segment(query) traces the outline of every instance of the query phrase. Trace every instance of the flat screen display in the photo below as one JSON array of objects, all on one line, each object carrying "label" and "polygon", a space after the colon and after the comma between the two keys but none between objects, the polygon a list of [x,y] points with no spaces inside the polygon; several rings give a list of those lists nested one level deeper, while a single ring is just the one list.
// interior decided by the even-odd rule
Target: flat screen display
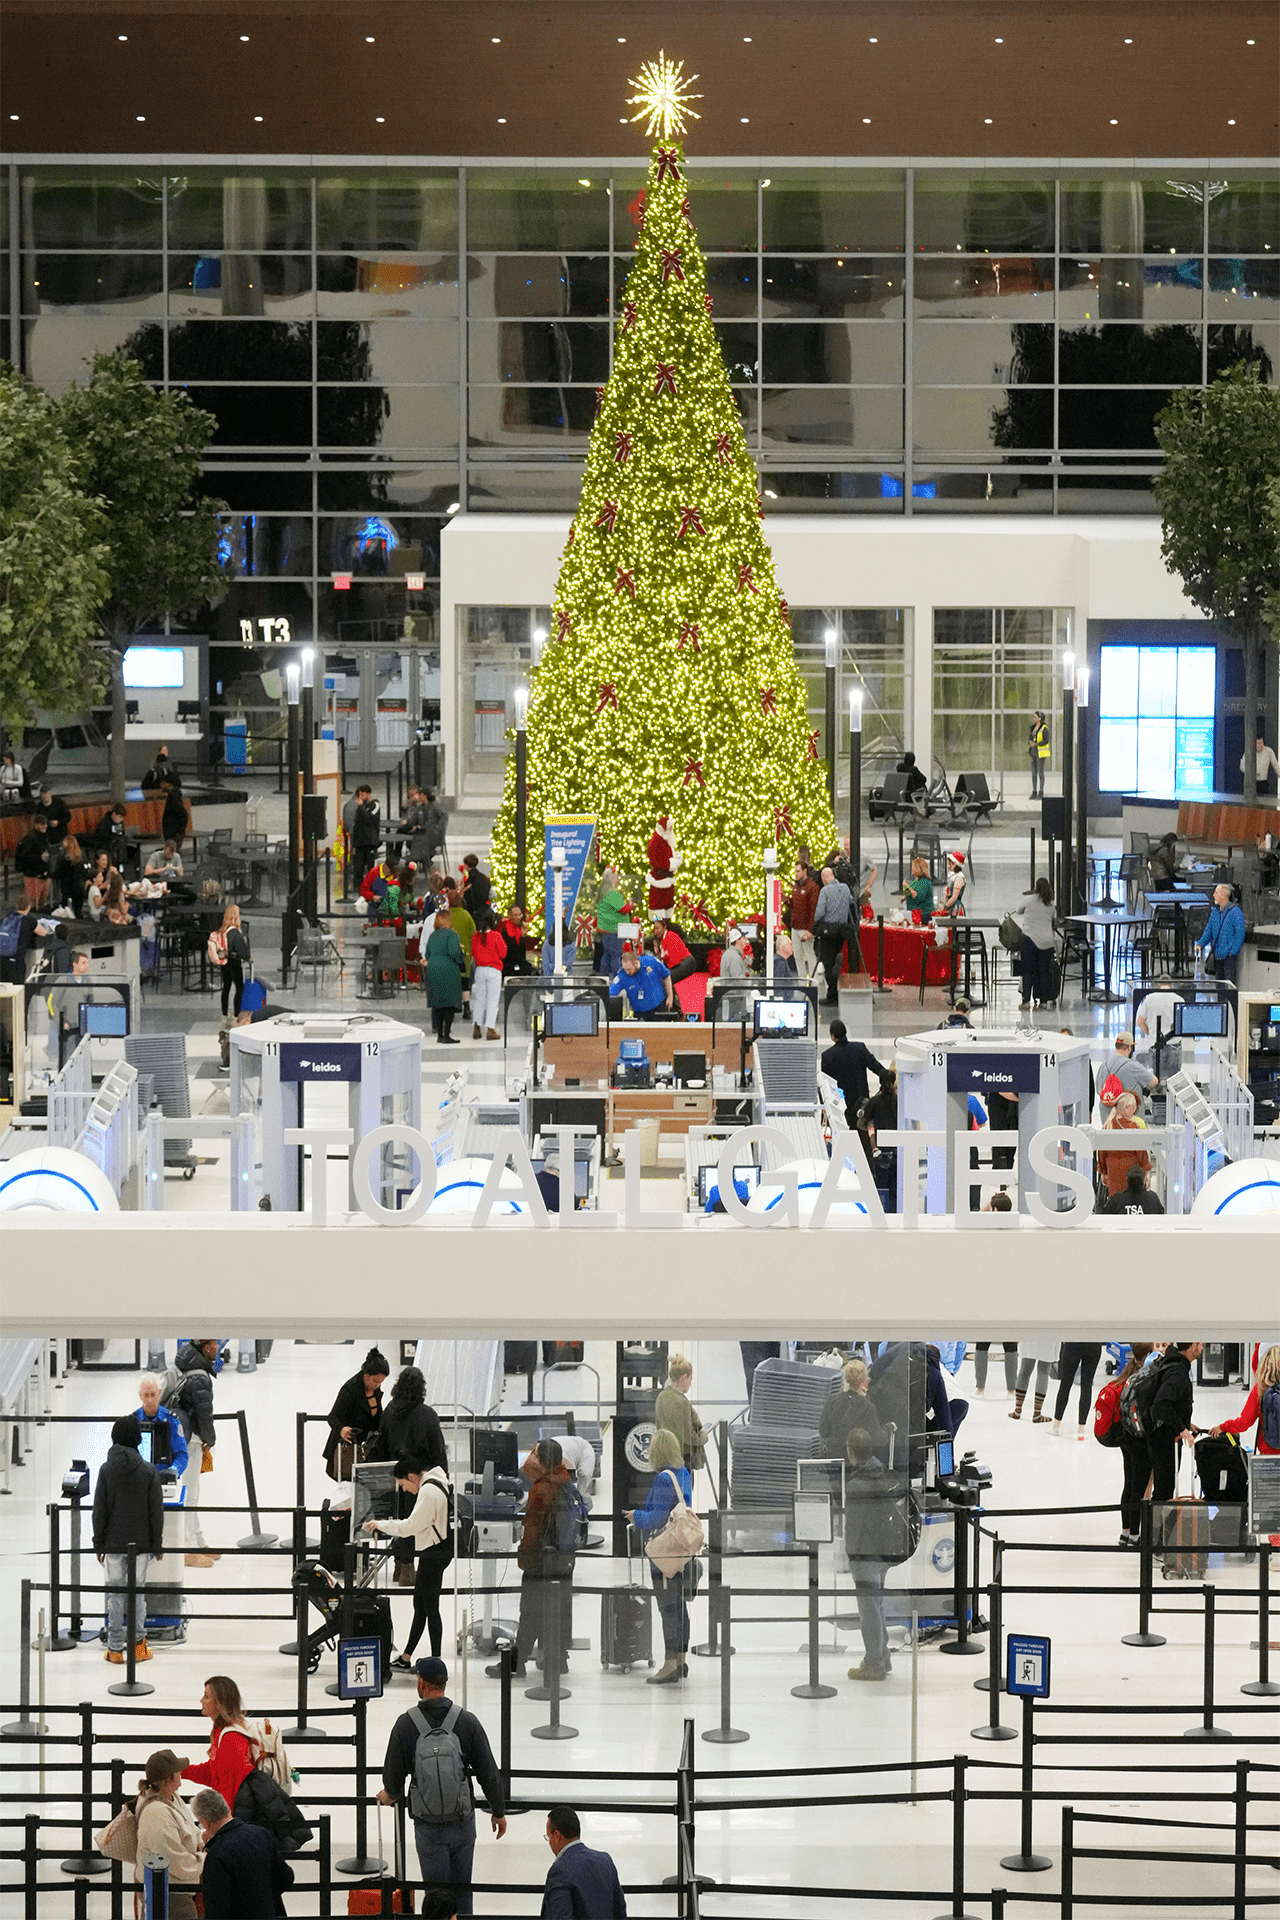
[{"label": "flat screen display", "polygon": [[1224,1000],[1210,1003],[1179,1004],[1174,1007],[1174,1035],[1192,1037],[1226,1037],[1228,1030],[1228,1005]]},{"label": "flat screen display", "polygon": [[804,1036],[808,1033],[809,1013],[808,999],[760,999],[755,1002],[753,1010],[754,1032],[755,1036]]},{"label": "flat screen display", "polygon": [[[733,1168],[734,1189],[741,1189],[750,1194],[760,1185],[761,1169],[756,1163],[737,1165]],[[705,1207],[709,1199],[713,1187],[718,1190],[718,1169],[714,1163],[700,1165],[698,1172],[698,1196],[700,1204]]]},{"label": "flat screen display", "polygon": [[544,1009],[544,1030],[546,1037],[593,1036],[599,1032],[600,1000],[593,998],[570,1002],[549,1002]]},{"label": "flat screen display", "polygon": [[125,653],[123,665],[123,678],[126,689],[182,689],[185,678],[184,650],[180,647],[131,646]]},{"label": "flat screen display", "polygon": [[107,1004],[81,1003],[79,1007],[79,1029],[82,1035],[94,1037],[127,1037],[129,1031],[128,1020],[128,1006],[123,1002]]},{"label": "flat screen display", "polygon": [[937,1441],[937,1471],[939,1479],[951,1476],[954,1472],[954,1444],[952,1439],[948,1437]]},{"label": "flat screen display", "polygon": [[1216,648],[1209,646],[1146,646],[1106,644],[1099,651],[1099,791],[1165,796],[1211,791],[1214,783],[1214,730],[1216,687]]}]

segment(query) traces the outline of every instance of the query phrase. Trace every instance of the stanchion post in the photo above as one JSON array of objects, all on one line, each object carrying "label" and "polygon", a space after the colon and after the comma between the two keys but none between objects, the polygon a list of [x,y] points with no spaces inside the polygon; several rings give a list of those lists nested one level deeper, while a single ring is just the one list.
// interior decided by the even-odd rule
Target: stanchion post
[{"label": "stanchion post", "polygon": [[962,1753],[953,1757],[952,1812],[952,1893],[951,1904],[945,1914],[937,1916],[937,1920],[973,1920],[966,1915],[964,1903],[965,1839],[966,1774],[967,1760]]},{"label": "stanchion post", "polygon": [[19,1718],[0,1727],[0,1739],[33,1741],[47,1735],[48,1727],[42,1722],[33,1721],[31,1715],[32,1581],[23,1577],[20,1586],[19,1640]]},{"label": "stanchion post", "polygon": [[984,1651],[982,1644],[971,1636],[969,1617],[969,1583],[968,1572],[969,1516],[966,1510],[960,1509],[953,1514],[955,1548],[953,1590],[953,1605],[956,1621],[957,1632],[955,1640],[944,1640],[939,1643],[940,1653],[958,1656],[979,1655]]},{"label": "stanchion post", "polygon": [[332,1915],[332,1865],[331,1816],[325,1813],[318,1818],[318,1911],[321,1916],[328,1917]]},{"label": "stanchion post", "polygon": [[1060,1892],[1060,1913],[1063,1920],[1072,1920],[1074,1895],[1074,1809],[1065,1805],[1062,1810],[1062,1850]]},{"label": "stanchion post", "polygon": [[1049,1870],[1053,1864],[1049,1857],[1035,1853],[1032,1848],[1033,1828],[1034,1761],[1034,1697],[1023,1695],[1022,1739],[1020,1852],[1002,1857],[1000,1864],[1008,1871],[1035,1872]]},{"label": "stanchion post", "polygon": [[1241,1684],[1240,1690],[1244,1695],[1272,1696],[1280,1692],[1280,1682],[1272,1681],[1269,1672],[1269,1570],[1271,1549],[1269,1539],[1263,1535],[1258,1544],[1258,1564],[1259,1576],[1258,1599],[1258,1680]]},{"label": "stanchion post", "polygon": [[[292,1522],[292,1573],[296,1574],[306,1558],[306,1542],[305,1533],[306,1515],[300,1504],[294,1511]],[[298,1650],[298,1640],[296,1639],[281,1644],[278,1650],[285,1657],[296,1657]],[[296,1617],[296,1593],[295,1595],[295,1619]]]},{"label": "stanchion post", "polygon": [[49,1565],[48,1645],[50,1650],[67,1650],[77,1643],[72,1635],[59,1633],[59,1622],[61,1610],[60,1507],[55,1501],[48,1506],[50,1528]]},{"label": "stanchion post", "polygon": [[1150,1632],[1150,1617],[1152,1605],[1153,1556],[1153,1503],[1148,1500],[1142,1503],[1140,1515],[1139,1624],[1137,1633],[1122,1636],[1122,1644],[1140,1647],[1152,1647],[1166,1645],[1166,1637]]},{"label": "stanchion post", "polygon": [[126,1679],[108,1686],[108,1692],[113,1695],[129,1697],[151,1694],[156,1690],[150,1683],[138,1680],[136,1670],[138,1635],[137,1612],[138,1587],[137,1582],[137,1544],[130,1541],[126,1554],[126,1604],[125,1619],[126,1641]]},{"label": "stanchion post", "polygon": [[1202,1720],[1199,1725],[1186,1730],[1184,1736],[1187,1740],[1200,1742],[1232,1740],[1234,1736],[1228,1729],[1216,1726],[1214,1721],[1215,1665],[1215,1591],[1207,1582],[1202,1589],[1204,1608],[1203,1643],[1203,1681]]},{"label": "stanchion post", "polygon": [[82,1496],[77,1492],[71,1496],[70,1508],[71,1558],[71,1589],[69,1635],[56,1635],[56,1620],[52,1622],[55,1633],[48,1644],[60,1651],[65,1644],[76,1645],[84,1639],[81,1582],[82,1542]]},{"label": "stanchion post", "polygon": [[[124,1781],[124,1760],[116,1759],[111,1762],[111,1786],[110,1816],[113,1821],[125,1806]],[[111,1863],[111,1920],[123,1920],[123,1862],[113,1859]]]},{"label": "stanchion post", "polygon": [[992,1581],[988,1589],[990,1611],[989,1632],[989,1666],[987,1675],[975,1683],[975,1687],[987,1690],[989,1698],[989,1718],[985,1725],[971,1729],[971,1737],[989,1741],[1003,1741],[1017,1738],[1016,1728],[1001,1725],[999,1701],[1004,1682],[1000,1670],[1000,1650],[1003,1643],[1001,1552],[998,1543],[993,1553]]},{"label": "stanchion post", "polygon": [[883,964],[884,958],[884,917],[882,913],[877,916],[877,986],[883,990],[884,986]]},{"label": "stanchion post", "polygon": [[[283,1735],[285,1739],[296,1741],[313,1741],[327,1738],[325,1730],[308,1724],[308,1671],[309,1655],[307,1625],[308,1600],[305,1583],[299,1581],[295,1597],[296,1636],[296,1684],[297,1724]],[[295,1514],[295,1541],[297,1524],[299,1516]]]},{"label": "stanchion post", "polygon": [[367,1839],[367,1700],[358,1697],[353,1703],[354,1719],[355,1787],[354,1791],[356,1838],[356,1854],[335,1862],[336,1871],[348,1874],[370,1875],[384,1873],[386,1860],[369,1854]]},{"label": "stanchion post", "polygon": [[561,1699],[566,1696],[561,1686],[561,1661],[563,1653],[562,1614],[562,1580],[558,1578],[546,1583],[551,1591],[544,1601],[542,1644],[544,1663],[544,1688],[528,1690],[529,1697],[544,1697],[551,1703],[548,1723],[531,1728],[531,1737],[554,1742],[578,1737],[578,1730],[562,1722],[560,1716]]},{"label": "stanchion post", "polygon": [[110,1863],[93,1850],[93,1751],[94,1741],[93,1722],[94,1710],[92,1702],[81,1702],[78,1709],[80,1717],[81,1777],[80,1793],[81,1805],[81,1852],[62,1860],[61,1871],[73,1876],[95,1875],[108,1872]]},{"label": "stanchion post", "polygon": [[254,1473],[245,1410],[239,1409],[236,1415],[239,1433],[247,1500],[250,1511],[252,1531],[238,1540],[237,1544],[240,1549],[263,1548],[276,1544],[278,1535],[263,1532],[261,1526]]},{"label": "stanchion post", "polygon": [[729,1587],[722,1584],[717,1591],[714,1603],[717,1608],[720,1646],[720,1674],[721,1718],[719,1727],[704,1731],[702,1739],[717,1744],[734,1744],[744,1742],[750,1737],[746,1731],[734,1728],[731,1723],[731,1600]]},{"label": "stanchion post", "polygon": [[23,1817],[24,1920],[38,1920],[38,1843],[39,1815],[29,1814]]},{"label": "stanchion post", "polygon": [[708,1637],[705,1643],[691,1648],[692,1654],[715,1659],[719,1655],[718,1632],[718,1614],[715,1596],[722,1584],[723,1516],[728,1504],[728,1421],[723,1419],[717,1425],[717,1504],[708,1515]]},{"label": "stanchion post", "polygon": [[819,1549],[817,1543],[810,1542],[808,1550],[808,1682],[790,1689],[793,1697],[816,1700],[835,1697],[838,1691],[835,1687],[821,1683],[819,1677],[819,1636],[820,1620]]},{"label": "stanchion post", "polygon": [[509,1644],[502,1646],[499,1653],[500,1672],[500,1770],[503,1786],[504,1802],[510,1811],[512,1796],[512,1680],[516,1649]]},{"label": "stanchion post", "polygon": [[1246,1894],[1248,1831],[1248,1787],[1250,1763],[1247,1759],[1237,1760],[1234,1794],[1235,1840],[1233,1866],[1233,1920],[1246,1920]]}]

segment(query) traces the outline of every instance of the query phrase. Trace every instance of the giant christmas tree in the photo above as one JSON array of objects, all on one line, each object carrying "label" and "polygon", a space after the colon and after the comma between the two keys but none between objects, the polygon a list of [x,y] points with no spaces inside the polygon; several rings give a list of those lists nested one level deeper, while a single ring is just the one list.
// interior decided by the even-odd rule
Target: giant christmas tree
[{"label": "giant christmas tree", "polygon": [[[531,870],[537,872],[545,817],[559,813],[595,815],[601,858],[639,884],[646,870],[646,845],[660,815],[670,815],[683,862],[677,877],[677,920],[706,926],[763,909],[762,849],[777,844],[783,866],[802,842],[819,855],[834,843],[834,827],[823,766],[796,669],[787,613],[763,530],[757,478],[716,338],[681,147],[672,136],[681,123],[664,60],[655,114],[661,134],[652,155],[634,264],[623,292],[611,376],[600,394],[581,495],[554,595],[551,633],[529,691],[527,812]],[[493,871],[499,898],[512,898],[515,878],[515,764],[511,759],[493,843]]]}]

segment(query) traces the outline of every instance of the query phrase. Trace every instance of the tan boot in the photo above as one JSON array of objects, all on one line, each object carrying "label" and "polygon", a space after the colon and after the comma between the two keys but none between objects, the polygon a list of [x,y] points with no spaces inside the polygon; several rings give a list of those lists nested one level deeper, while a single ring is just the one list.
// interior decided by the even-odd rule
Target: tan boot
[{"label": "tan boot", "polygon": [[648,1677],[647,1684],[664,1684],[674,1675],[681,1666],[682,1662],[679,1656],[667,1658],[662,1667],[655,1673]]},{"label": "tan boot", "polygon": [[481,1027],[477,1024],[473,1023],[473,1031],[472,1035],[473,1039],[480,1039],[482,1035]]},{"label": "tan boot", "polygon": [[191,1551],[185,1554],[185,1565],[191,1567],[208,1567],[215,1564],[215,1557],[207,1553]]},{"label": "tan boot", "polygon": [[499,1030],[496,1028],[489,1028],[487,1032],[487,1038],[490,1040],[499,1040],[501,1037]]}]

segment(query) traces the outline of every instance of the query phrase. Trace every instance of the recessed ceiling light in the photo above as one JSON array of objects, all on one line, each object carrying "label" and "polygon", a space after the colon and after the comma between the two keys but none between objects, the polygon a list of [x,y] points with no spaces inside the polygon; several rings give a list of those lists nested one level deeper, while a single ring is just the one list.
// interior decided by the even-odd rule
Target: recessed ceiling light
[{"label": "recessed ceiling light", "polygon": [[18,121],[20,115],[14,114],[10,114],[9,117],[10,121]]},{"label": "recessed ceiling light", "polygon": [[375,44],[375,36],[365,36],[366,44]]},{"label": "recessed ceiling light", "polygon": [[579,177],[578,184],[588,188],[592,185],[590,179],[585,177]]},{"label": "recessed ceiling light", "polygon": [[248,43],[250,36],[246,34],[243,34],[239,36],[241,43]]},{"label": "recessed ceiling light", "polygon": [[385,124],[385,116],[376,116],[375,119],[376,124]]},{"label": "recessed ceiling light", "polygon": [[744,44],[752,44],[752,36],[743,36]]},{"label": "recessed ceiling light", "polygon": [[618,44],[626,44],[626,39],[622,36],[618,36]]},{"label": "recessed ceiling light", "polygon": [[1110,125],[1114,126],[1118,125],[1118,120],[1115,118],[1111,118],[1109,122]]},{"label": "recessed ceiling light", "polygon": [[984,119],[984,124],[988,126],[993,124],[992,118],[988,117]]},{"label": "recessed ceiling light", "polygon": [[506,117],[499,117],[497,124],[502,125],[506,124]]},{"label": "recessed ceiling light", "polygon": [[119,42],[126,42],[129,37],[125,34],[119,34],[117,37]]},{"label": "recessed ceiling light", "polygon": [[621,116],[619,124],[627,125],[628,122],[625,116]]},{"label": "recessed ceiling light", "polygon": [[456,501],[450,504],[446,510],[446,515],[451,515],[459,511],[460,507],[460,503]]},{"label": "recessed ceiling light", "polygon": [[997,36],[995,39],[995,44],[999,45],[1003,44],[1003,37]]},{"label": "recessed ceiling light", "polygon": [[869,44],[878,44],[878,37],[872,35],[869,39]]},{"label": "recessed ceiling light", "polygon": [[134,117],[138,123],[145,123],[145,115],[138,115]]},{"label": "recessed ceiling light", "polygon": [[869,117],[863,117],[862,122],[863,125],[870,125],[871,121]]},{"label": "recessed ceiling light", "polygon": [[1230,119],[1226,122],[1230,126],[1235,126],[1236,122],[1235,119]]},{"label": "recessed ceiling light", "polygon": [[501,44],[500,36],[491,36],[491,44]]},{"label": "recessed ceiling light", "polygon": [[1246,40],[1246,45],[1250,46],[1254,46],[1256,43],[1254,39],[1251,38]]},{"label": "recessed ceiling light", "polygon": [[255,115],[254,118],[255,123],[262,123],[263,117],[262,115]]},{"label": "recessed ceiling light", "polygon": [[742,124],[749,124],[749,120],[747,116],[742,116],[740,122]]}]

